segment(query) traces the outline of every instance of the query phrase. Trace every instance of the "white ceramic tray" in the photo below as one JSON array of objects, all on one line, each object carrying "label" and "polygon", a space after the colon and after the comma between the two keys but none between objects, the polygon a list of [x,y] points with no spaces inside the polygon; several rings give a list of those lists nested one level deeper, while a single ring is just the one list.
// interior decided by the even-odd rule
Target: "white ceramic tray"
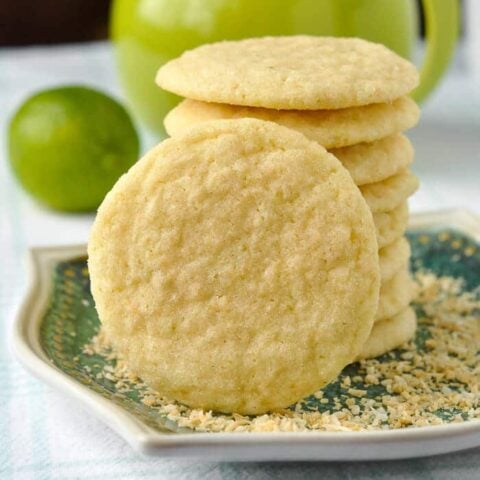
[{"label": "white ceramic tray", "polygon": [[[233,460],[250,461],[273,460],[283,461],[292,460],[341,461],[395,459],[433,455],[474,447],[480,445],[480,421],[471,421],[458,424],[380,431],[348,432],[261,433],[174,433],[150,427],[140,418],[79,382],[53,364],[42,347],[40,340],[40,326],[48,305],[52,289],[52,272],[58,262],[86,255],[86,245],[61,247],[34,248],[29,251],[29,286],[24,299],[16,315],[12,336],[13,349],[20,362],[37,377],[81,402],[84,407],[119,434],[135,449],[143,453],[165,457],[194,457],[206,460]],[[480,243],[480,222],[474,215],[462,210],[447,211],[412,215],[410,231],[448,227],[459,230]]]}]

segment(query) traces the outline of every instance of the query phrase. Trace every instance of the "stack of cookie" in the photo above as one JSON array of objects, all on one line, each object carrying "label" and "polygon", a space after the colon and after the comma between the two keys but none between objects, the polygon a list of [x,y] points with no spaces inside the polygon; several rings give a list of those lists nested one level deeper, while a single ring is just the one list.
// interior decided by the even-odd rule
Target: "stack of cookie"
[{"label": "stack of cookie", "polygon": [[408,221],[407,199],[418,189],[418,181],[409,168],[413,158],[413,146],[401,132],[415,126],[419,117],[419,108],[407,95],[418,85],[418,73],[413,65],[382,46],[361,39],[296,36],[292,37],[269,37],[211,44],[186,52],[179,58],[164,65],[157,74],[157,84],[163,88],[186,98],[165,117],[165,127],[169,135],[175,136],[188,130],[195,124],[209,120],[251,117],[274,122],[298,131],[319,143],[337,158],[350,173],[371,210],[377,233],[381,279],[380,297],[376,323],[366,344],[362,357],[378,356],[412,338],[416,325],[415,313],[409,306],[412,296],[412,284],[408,270],[410,250],[408,242],[404,236]]},{"label": "stack of cookie", "polygon": [[377,240],[370,210],[347,170],[322,147],[299,133],[276,124],[255,119],[209,121],[176,138],[166,140],[146,154],[119,180],[101,205],[93,227],[88,248],[91,285],[104,336],[129,369],[160,394],[197,409],[246,414],[259,414],[284,409],[334,380],[343,368],[357,358],[370,334],[378,304],[380,277]]}]

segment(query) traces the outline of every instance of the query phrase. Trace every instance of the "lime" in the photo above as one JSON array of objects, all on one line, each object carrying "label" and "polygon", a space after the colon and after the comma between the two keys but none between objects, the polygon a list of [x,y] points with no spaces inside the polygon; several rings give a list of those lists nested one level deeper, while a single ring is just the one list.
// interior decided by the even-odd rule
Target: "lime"
[{"label": "lime", "polygon": [[26,191],[41,202],[52,208],[64,211],[88,211],[96,208],[116,181],[138,158],[139,139],[128,113],[118,102],[98,91],[80,86],[70,86],[42,91],[27,99],[16,112],[11,120],[8,133],[10,162],[14,173]]}]

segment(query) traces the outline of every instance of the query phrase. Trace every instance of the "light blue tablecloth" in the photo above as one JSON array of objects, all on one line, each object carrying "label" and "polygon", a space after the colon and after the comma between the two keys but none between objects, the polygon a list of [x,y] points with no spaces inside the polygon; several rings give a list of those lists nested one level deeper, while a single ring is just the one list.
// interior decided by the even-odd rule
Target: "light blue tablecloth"
[{"label": "light blue tablecloth", "polygon": [[[89,478],[93,480],[149,478],[162,479],[271,479],[275,478],[370,479],[410,479],[463,480],[480,478],[480,449],[432,458],[405,461],[346,464],[295,463],[263,464],[208,463],[144,458],[133,452],[126,443],[99,421],[86,414],[78,404],[34,379],[9,354],[7,331],[25,285],[25,274],[21,259],[28,245],[86,242],[92,215],[60,215],[45,210],[34,203],[21,191],[12,178],[7,166],[5,150],[5,130],[8,117],[23,98],[36,89],[63,83],[87,83],[119,96],[120,91],[116,81],[110,45],[103,44],[35,49],[0,50],[0,311],[0,479],[28,480]],[[454,72],[426,106],[422,124],[412,135],[417,151],[416,170],[422,181],[422,189],[412,200],[412,210],[467,206],[480,213],[480,189],[478,185],[480,166],[480,98],[474,84],[461,69]],[[144,147],[153,141],[145,134]]]}]

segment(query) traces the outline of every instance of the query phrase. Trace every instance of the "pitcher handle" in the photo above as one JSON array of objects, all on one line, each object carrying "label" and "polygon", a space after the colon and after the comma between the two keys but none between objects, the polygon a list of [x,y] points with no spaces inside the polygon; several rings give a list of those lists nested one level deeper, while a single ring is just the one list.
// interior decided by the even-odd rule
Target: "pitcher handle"
[{"label": "pitcher handle", "polygon": [[458,0],[423,0],[423,5],[425,14],[426,30],[426,49],[424,61],[420,73],[420,84],[411,96],[417,101],[422,101],[433,89],[448,66],[454,52],[458,36],[459,28],[459,11]]}]

